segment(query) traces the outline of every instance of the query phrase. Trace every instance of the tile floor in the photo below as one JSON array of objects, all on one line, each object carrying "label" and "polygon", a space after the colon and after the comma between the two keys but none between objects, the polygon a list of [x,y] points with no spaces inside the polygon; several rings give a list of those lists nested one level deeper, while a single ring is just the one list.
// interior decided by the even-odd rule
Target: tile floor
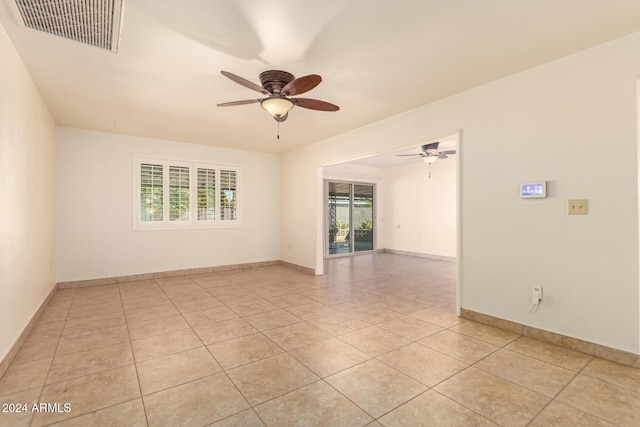
[{"label": "tile floor", "polygon": [[158,279],[118,285],[58,290],[0,383],[0,401],[6,410],[15,410],[15,404],[50,403],[49,411],[20,413],[0,412],[0,426],[72,425],[227,426],[341,426],[491,426],[640,426],[640,371],[455,317],[455,264],[387,253],[329,260],[325,276],[315,277],[282,266]]}]

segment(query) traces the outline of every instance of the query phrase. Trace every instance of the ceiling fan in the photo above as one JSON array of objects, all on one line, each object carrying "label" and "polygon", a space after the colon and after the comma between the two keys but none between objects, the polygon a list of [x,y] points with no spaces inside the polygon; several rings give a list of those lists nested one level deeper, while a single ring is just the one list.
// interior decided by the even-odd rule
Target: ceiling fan
[{"label": "ceiling fan", "polygon": [[431,176],[431,164],[440,159],[446,159],[449,155],[456,154],[456,150],[448,150],[438,151],[439,142],[432,142],[434,143],[425,144],[420,147],[423,152],[416,154],[399,154],[395,156],[410,156],[416,158],[422,158],[425,162],[429,164],[429,179]]},{"label": "ceiling fan", "polygon": [[309,91],[316,87],[323,79],[318,75],[313,74],[297,78],[285,71],[277,70],[267,70],[259,74],[261,86],[227,71],[220,71],[224,76],[243,86],[261,93],[267,97],[246,100],[227,102],[216,105],[220,107],[260,103],[261,107],[271,115],[278,123],[286,120],[289,112],[294,106],[321,111],[339,111],[339,106],[321,100],[306,98],[294,98],[292,97]]},{"label": "ceiling fan", "polygon": [[396,156],[410,156],[416,158],[423,158],[424,161],[428,163],[432,163],[439,159],[443,159],[448,158],[448,155],[456,154],[456,150],[450,150],[438,151],[439,142],[432,143],[421,145],[422,152],[417,154],[399,154]]}]

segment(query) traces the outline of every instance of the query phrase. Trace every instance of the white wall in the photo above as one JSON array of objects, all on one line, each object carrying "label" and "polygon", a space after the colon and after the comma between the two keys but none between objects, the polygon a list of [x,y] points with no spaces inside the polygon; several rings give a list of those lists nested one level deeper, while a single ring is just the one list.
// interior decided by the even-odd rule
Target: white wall
[{"label": "white wall", "polygon": [[41,304],[55,285],[55,123],[6,33],[4,27],[0,26],[0,135],[0,233],[0,361],[6,356]]},{"label": "white wall", "polygon": [[[280,161],[277,155],[260,153],[66,128],[58,128],[58,216],[57,227],[58,281],[70,281],[233,264],[279,260],[280,218]],[[242,226],[234,228],[175,230],[133,231],[133,155],[155,156],[166,158],[242,165]]]},{"label": "white wall", "polygon": [[457,220],[456,203],[456,158],[452,156],[447,159],[437,160],[431,167],[431,178],[429,178],[428,165],[420,160],[409,162],[405,165],[387,169],[384,172],[379,201],[380,232],[386,249],[391,249],[438,256],[456,257],[457,246],[456,227]]},{"label": "white wall", "polygon": [[[638,181],[636,81],[640,71],[640,34],[635,34],[459,94],[283,155],[282,162],[282,193],[296,200],[297,210],[283,210],[281,220],[297,232],[282,231],[283,240],[298,249],[294,252],[282,251],[285,260],[312,267],[316,265],[318,249],[317,233],[301,226],[315,219],[318,226],[321,201],[316,182],[318,165],[405,146],[421,138],[461,129],[460,183],[461,259],[460,295],[461,307],[631,352],[640,353],[640,325],[638,265]],[[518,183],[541,179],[549,180],[549,197],[540,201],[518,199]],[[566,216],[568,198],[588,198],[591,212],[586,216]],[[536,315],[529,314],[531,286],[543,285],[545,298]]]}]

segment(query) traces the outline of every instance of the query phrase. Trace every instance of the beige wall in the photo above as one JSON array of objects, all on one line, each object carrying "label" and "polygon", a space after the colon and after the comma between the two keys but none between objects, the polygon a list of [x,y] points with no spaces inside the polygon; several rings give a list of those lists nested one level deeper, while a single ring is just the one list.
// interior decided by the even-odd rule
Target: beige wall
[{"label": "beige wall", "polygon": [[[59,127],[57,134],[58,199],[57,235],[58,281],[62,282],[195,268],[280,260],[279,238],[280,196],[279,192],[280,160],[278,155],[99,132]],[[134,231],[133,226],[133,161],[135,155],[190,161],[238,165],[242,166],[240,195],[242,222],[240,227]]]},{"label": "beige wall", "polygon": [[[318,233],[305,226],[313,222],[321,227],[322,198],[316,183],[318,166],[407,146],[412,141],[461,129],[460,171],[461,307],[631,352],[640,353],[640,299],[638,269],[638,181],[636,80],[640,72],[640,34],[635,34],[459,94],[283,155],[281,193],[296,201],[296,209],[282,209],[282,251],[284,260],[314,268],[318,264],[320,248]],[[518,197],[518,184],[531,180],[548,180],[549,197],[542,200],[523,200]],[[567,200],[573,198],[589,199],[590,213],[586,216],[567,216]],[[544,286],[544,300],[536,315],[529,314],[531,289],[535,284]],[[289,243],[296,252],[284,250]]]},{"label": "beige wall", "polygon": [[37,310],[55,285],[55,123],[3,28],[0,24],[0,229],[0,361],[5,357]]}]

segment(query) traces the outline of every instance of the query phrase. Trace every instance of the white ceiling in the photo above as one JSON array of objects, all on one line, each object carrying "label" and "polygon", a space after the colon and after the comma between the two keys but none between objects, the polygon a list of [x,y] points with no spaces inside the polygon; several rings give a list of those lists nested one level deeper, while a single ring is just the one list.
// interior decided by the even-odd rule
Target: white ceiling
[{"label": "white ceiling", "polygon": [[[126,0],[122,35],[118,55],[23,27],[12,0],[0,1],[0,19],[57,122],[65,126],[275,153],[284,152],[344,132],[580,50],[640,30],[640,0],[338,0],[315,1],[283,0]],[[296,75],[321,74],[324,82],[303,96],[327,101],[341,106],[339,112],[319,112],[296,107],[280,127],[281,139],[276,140],[276,122],[256,104],[221,108],[216,103],[255,98],[257,93],[239,85],[219,74],[223,69],[258,83],[258,73],[268,69],[283,69]]]}]

